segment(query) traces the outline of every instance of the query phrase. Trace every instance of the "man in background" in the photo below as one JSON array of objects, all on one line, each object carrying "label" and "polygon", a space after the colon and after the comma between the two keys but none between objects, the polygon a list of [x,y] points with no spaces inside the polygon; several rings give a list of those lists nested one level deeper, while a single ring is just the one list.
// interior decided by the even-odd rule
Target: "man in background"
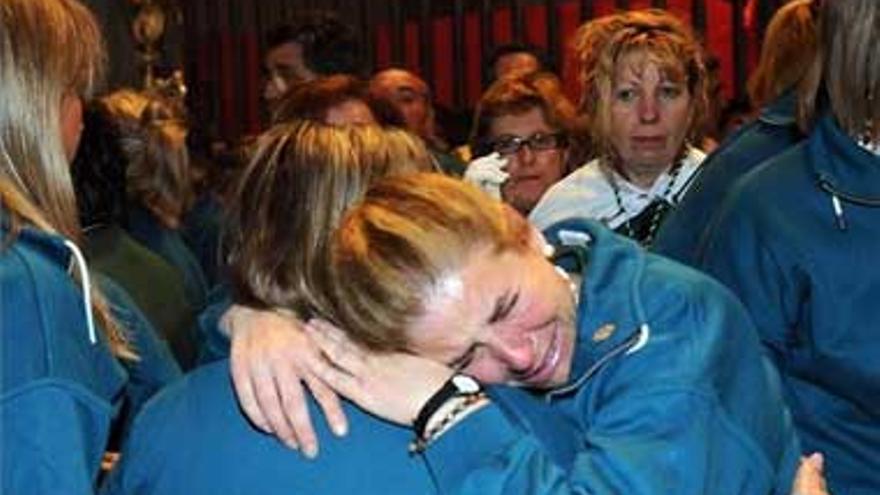
[{"label": "man in background", "polygon": [[360,70],[360,61],[357,46],[357,38],[354,30],[331,13],[322,12],[313,14],[291,24],[283,24],[272,30],[267,37],[267,50],[264,61],[266,77],[263,89],[263,96],[270,108],[288,88],[295,83],[314,80],[317,76],[337,74],[358,74]]}]

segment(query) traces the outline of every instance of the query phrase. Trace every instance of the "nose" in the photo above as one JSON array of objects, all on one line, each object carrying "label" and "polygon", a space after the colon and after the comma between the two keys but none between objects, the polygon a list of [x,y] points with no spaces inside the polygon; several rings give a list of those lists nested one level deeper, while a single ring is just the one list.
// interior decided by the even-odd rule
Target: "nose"
[{"label": "nose", "polygon": [[516,160],[510,160],[513,170],[517,167],[527,167],[532,165],[535,160],[535,154],[529,143],[524,143],[515,154]]},{"label": "nose", "polygon": [[528,371],[533,367],[535,358],[535,343],[533,338],[529,335],[511,335],[497,335],[489,343],[488,347],[490,351],[505,367],[511,374],[522,374]]},{"label": "nose", "polygon": [[638,115],[641,122],[645,123],[649,123],[657,121],[659,117],[659,107],[657,99],[652,96],[646,96],[639,99],[638,108]]}]

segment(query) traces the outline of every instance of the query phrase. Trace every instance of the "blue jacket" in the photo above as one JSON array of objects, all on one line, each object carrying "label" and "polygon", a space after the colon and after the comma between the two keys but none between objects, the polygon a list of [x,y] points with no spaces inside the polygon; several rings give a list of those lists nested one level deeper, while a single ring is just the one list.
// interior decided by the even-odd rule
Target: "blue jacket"
[{"label": "blue jacket", "polygon": [[[288,495],[297,494],[438,494],[432,474],[422,458],[408,454],[407,446],[413,437],[411,430],[393,425],[365,413],[348,403],[343,404],[349,423],[349,434],[343,438],[333,437],[314,402],[309,403],[322,450],[316,459],[308,460],[299,453],[284,446],[272,436],[258,432],[242,415],[231,387],[227,361],[223,360],[199,368],[161,393],[147,405],[137,420],[117,466],[109,476],[102,490],[105,495],[132,494],[144,495],[159,494],[213,495],[234,494]],[[506,414],[504,421],[524,435],[528,421],[549,443],[547,456],[562,466],[570,465],[574,453],[573,428],[563,420],[553,421],[553,414],[541,401],[518,390],[506,390],[499,394],[498,405],[478,413],[494,417]]]},{"label": "blue jacket", "polygon": [[693,185],[678,205],[661,224],[651,250],[695,267],[702,249],[704,234],[734,182],[764,161],[776,155],[804,139],[795,121],[795,107],[796,101],[794,92],[788,92],[764,109],[758,119],[742,128],[729,138],[704,161]]},{"label": "blue jacket", "polygon": [[[62,239],[25,228],[11,245],[0,250],[0,360],[2,383],[0,391],[0,437],[2,466],[0,492],[11,495],[70,494],[92,493],[107,439],[115,402],[120,396],[126,376],[111,353],[100,331],[90,332],[86,318],[87,307],[80,290],[67,273],[68,267],[78,269]],[[0,232],[5,242],[8,230],[4,227]]]},{"label": "blue jacket", "polygon": [[849,495],[880,493],[880,302],[880,269],[876,268],[880,249],[880,158],[861,148],[840,130],[831,117],[824,117],[807,140],[744,177],[730,197],[708,239],[703,266],[737,293],[750,311],[765,345],[770,349],[781,372],[788,403],[806,451],[820,450],[825,454],[830,490]]},{"label": "blue jacket", "polygon": [[583,277],[578,308],[578,335],[570,383],[546,394],[546,401],[578,429],[579,449],[568,473],[549,461],[533,436],[520,434],[503,416],[488,411],[470,416],[439,438],[424,455],[443,493],[492,493],[689,494],[788,494],[800,452],[799,445],[784,404],[776,372],[762,353],[756,332],[744,309],[730,293],[712,279],[658,256],[646,253],[636,244],[612,233],[592,222],[574,221],[552,226],[547,238],[569,253],[562,261],[570,267],[580,263]]}]

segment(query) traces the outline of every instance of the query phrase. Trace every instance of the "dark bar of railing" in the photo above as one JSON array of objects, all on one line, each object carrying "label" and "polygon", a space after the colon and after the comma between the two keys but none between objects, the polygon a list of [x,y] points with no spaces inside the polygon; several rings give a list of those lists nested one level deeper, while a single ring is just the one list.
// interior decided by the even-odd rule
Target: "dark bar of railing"
[{"label": "dark bar of railing", "polygon": [[734,60],[734,94],[735,98],[740,98],[744,96],[746,84],[747,72],[747,68],[748,38],[745,32],[744,25],[744,0],[732,0],[734,32],[733,34]]},{"label": "dark bar of railing", "polygon": [[758,3],[758,33],[763,34],[765,32],[770,20],[778,7],[779,2],[772,0],[763,0]]},{"label": "dark bar of railing", "polygon": [[466,78],[464,73],[465,69],[465,52],[464,39],[465,35],[464,30],[465,12],[463,0],[453,0],[453,34],[452,38],[453,42],[453,79],[454,83],[453,90],[453,98],[454,104],[458,107],[463,107],[465,98],[465,84]]},{"label": "dark bar of railing", "polygon": [[[661,9],[665,9],[667,6],[667,0],[652,0],[652,7]],[[698,2],[701,1],[706,1],[704,0],[694,0]]]},{"label": "dark bar of railing", "polygon": [[[493,20],[493,4],[492,0],[481,0],[480,7],[481,58],[482,60],[487,62],[493,49],[493,39],[494,35]],[[484,88],[488,85],[491,76],[486,68],[485,62],[481,67],[481,78]]]},{"label": "dark bar of railing", "polygon": [[554,66],[559,66],[561,58],[560,55],[560,44],[558,22],[556,7],[556,0],[545,0],[545,5],[548,24],[547,29],[547,53],[551,63]]},{"label": "dark bar of railing", "polygon": [[615,5],[618,10],[629,10],[630,6],[630,4],[629,0],[615,0]]},{"label": "dark bar of railing", "polygon": [[370,19],[370,15],[369,0],[359,0],[358,5],[358,15],[360,22],[361,55],[365,66],[363,69],[372,72],[375,68],[376,63],[375,58],[375,44],[374,42],[375,36]]},{"label": "dark bar of railing", "polygon": [[404,30],[404,16],[402,10],[402,2],[398,0],[392,0],[387,3],[390,5],[390,22],[389,27],[390,31],[391,51],[392,65],[399,66],[403,66],[403,50],[405,41]]},{"label": "dark bar of railing", "polygon": [[432,4],[431,0],[421,0],[420,3],[418,28],[419,36],[419,57],[421,77],[431,85],[434,80],[433,52],[432,33]]},{"label": "dark bar of railing", "polygon": [[705,3],[708,0],[694,0],[692,3],[692,24],[695,32],[705,39],[707,20],[706,6]]},{"label": "dark bar of railing", "polygon": [[513,16],[513,39],[517,42],[524,42],[525,24],[523,0],[512,0],[510,3]]},{"label": "dark bar of railing", "polygon": [[594,0],[581,0],[580,5],[580,15],[581,21],[592,19],[594,16]]}]

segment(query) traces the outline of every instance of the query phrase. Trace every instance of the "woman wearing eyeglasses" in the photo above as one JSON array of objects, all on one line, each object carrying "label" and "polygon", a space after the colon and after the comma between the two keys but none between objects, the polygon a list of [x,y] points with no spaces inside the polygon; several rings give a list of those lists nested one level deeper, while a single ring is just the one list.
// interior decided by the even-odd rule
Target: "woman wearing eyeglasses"
[{"label": "woman wearing eyeglasses", "polygon": [[465,179],[475,183],[494,196],[501,198],[524,215],[528,215],[545,192],[584,160],[583,147],[578,138],[581,134],[574,106],[562,93],[558,79],[550,73],[533,73],[505,78],[494,83],[483,95],[477,107],[472,143],[478,158],[469,165]]},{"label": "woman wearing eyeglasses", "polygon": [[598,220],[618,232],[649,246],[665,215],[675,206],[688,187],[704,157],[702,152],[687,143],[697,141],[706,105],[705,84],[706,74],[701,49],[689,29],[672,15],[656,9],[618,14],[587,23],[576,35],[575,49],[583,88],[581,110],[588,122],[597,157],[549,190],[530,215],[530,220],[541,229],[565,218],[584,217]]}]

